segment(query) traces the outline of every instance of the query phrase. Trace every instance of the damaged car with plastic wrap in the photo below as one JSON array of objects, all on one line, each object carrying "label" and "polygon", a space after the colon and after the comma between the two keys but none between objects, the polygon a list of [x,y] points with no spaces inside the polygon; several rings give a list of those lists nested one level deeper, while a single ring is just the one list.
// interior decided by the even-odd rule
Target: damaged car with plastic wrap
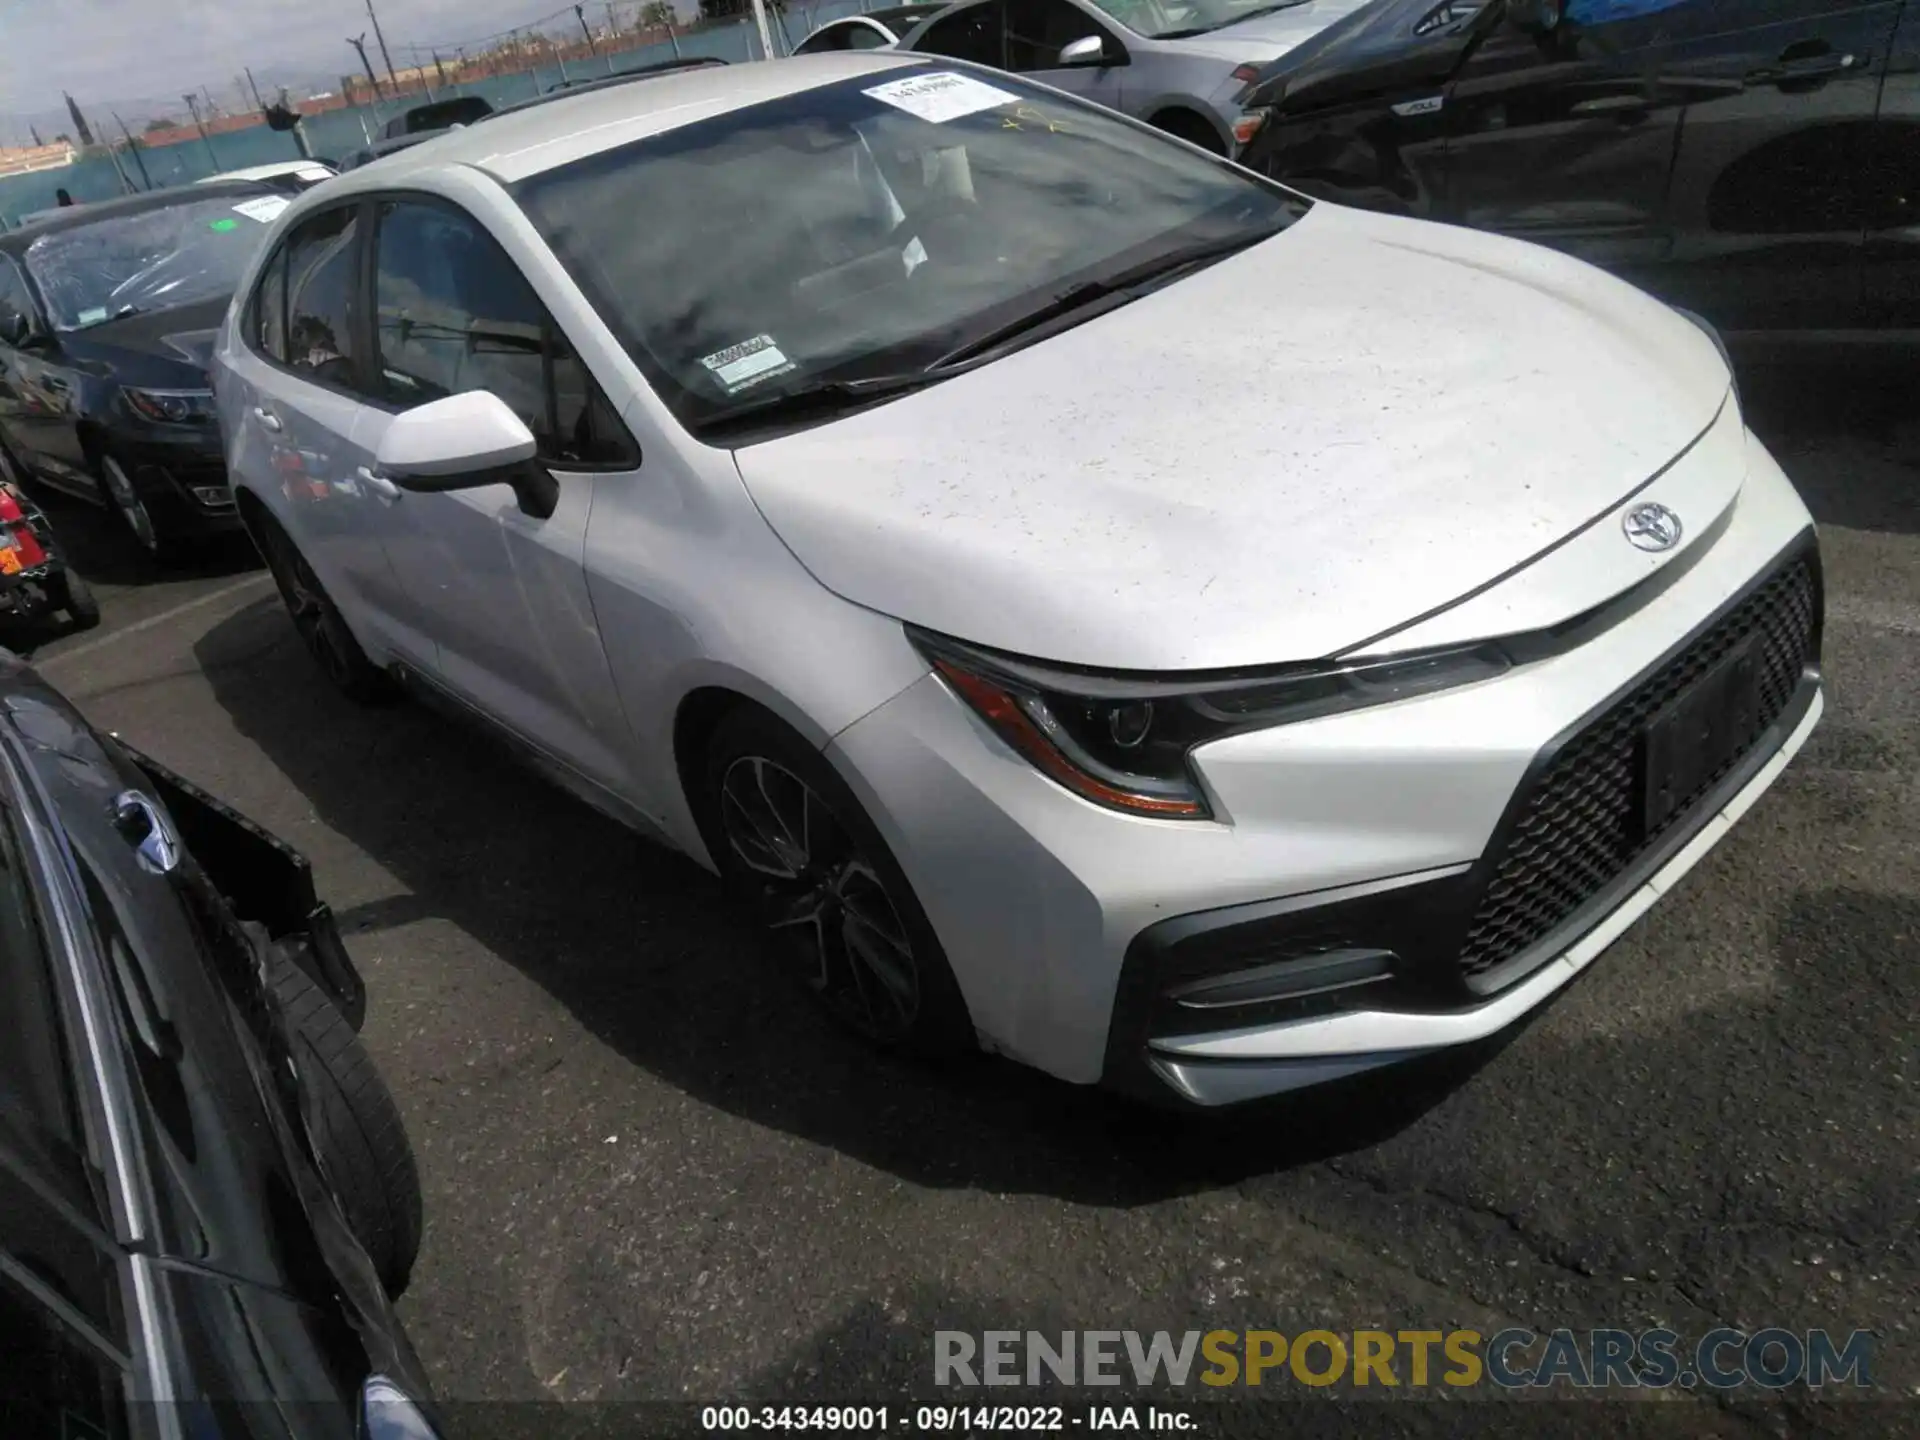
[{"label": "damaged car with plastic wrap", "polygon": [[207,367],[214,336],[237,281],[274,216],[289,202],[286,194],[258,181],[228,180],[162,190],[59,212],[55,217],[0,236],[0,480],[34,482],[102,506],[141,552],[166,560],[197,539],[238,530],[224,468]]},{"label": "damaged car with plastic wrap", "polygon": [[[1707,326],[1574,259],[1514,240],[1315,201],[1136,121],[1002,72],[891,50],[675,73],[510,113],[304,195],[278,222],[224,328],[214,362],[236,495],[304,641],[346,694],[371,700],[399,684],[498,731],[560,784],[716,869],[752,904],[802,988],[877,1043],[925,1052],[983,1046],[1064,1078],[1207,1107],[1260,1097],[1491,1036],[1550,999],[1714,846],[1778,776],[1820,716],[1821,568],[1809,511],[1745,421],[1723,349]],[[286,486],[294,453],[322,487]]]},{"label": "damaged car with plastic wrap", "polygon": [[283,1437],[287,1440],[431,1440],[435,1430],[426,1380],[391,1303],[407,1284],[421,1238],[421,1201],[413,1156],[396,1107],[357,1034],[365,1012],[365,990],[302,856],[169,769],[89,724],[18,657],[0,650],[0,991],[9,1037],[0,1051],[0,1337],[10,1381],[0,1401],[0,1432],[8,1436]]}]

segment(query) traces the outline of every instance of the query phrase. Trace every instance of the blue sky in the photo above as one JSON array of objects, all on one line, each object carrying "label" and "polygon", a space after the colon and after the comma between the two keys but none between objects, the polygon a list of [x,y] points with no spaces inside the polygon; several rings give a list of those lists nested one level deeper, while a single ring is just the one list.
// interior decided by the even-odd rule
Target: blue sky
[{"label": "blue sky", "polygon": [[[242,67],[251,65],[257,77],[337,77],[359,66],[346,38],[366,32],[369,54],[379,63],[364,0],[0,0],[0,115],[40,120],[63,112],[62,90],[71,92],[91,118],[113,107],[141,111],[140,101],[178,110],[182,93],[205,85],[230,106]],[[408,64],[403,43],[461,42],[541,19],[572,0],[373,0],[397,67]],[[586,8],[595,25],[606,24],[605,0],[593,0]],[[629,19],[636,8],[636,0],[617,0],[617,9]],[[11,142],[10,126],[0,126],[0,142]]]}]

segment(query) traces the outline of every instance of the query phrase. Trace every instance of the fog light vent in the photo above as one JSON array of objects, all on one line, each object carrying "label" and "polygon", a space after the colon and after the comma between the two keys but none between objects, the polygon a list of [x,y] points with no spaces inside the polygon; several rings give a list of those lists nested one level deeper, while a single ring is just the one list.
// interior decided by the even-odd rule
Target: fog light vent
[{"label": "fog light vent", "polygon": [[1399,958],[1388,950],[1347,948],[1278,961],[1184,985],[1168,992],[1168,999],[1188,1010],[1222,1010],[1351,989],[1393,978]]}]

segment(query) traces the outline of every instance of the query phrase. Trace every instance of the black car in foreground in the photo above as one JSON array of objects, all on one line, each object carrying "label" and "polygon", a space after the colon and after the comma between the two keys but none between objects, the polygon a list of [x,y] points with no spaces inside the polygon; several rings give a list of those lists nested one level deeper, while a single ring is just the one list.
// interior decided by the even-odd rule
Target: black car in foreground
[{"label": "black car in foreground", "polygon": [[0,1434],[9,1437],[307,1437],[430,1440],[435,1433],[421,1369],[389,1303],[407,1281],[421,1233],[415,1164],[395,1106],[356,1036],[365,994],[302,857],[159,765],[96,731],[13,654],[0,650],[0,1011],[7,1019],[0,1074]]},{"label": "black car in foreground", "polygon": [[196,537],[238,530],[206,366],[237,277],[289,196],[265,183],[239,180],[184,186],[61,211],[54,217],[0,236],[0,481],[33,480],[105,506],[142,550],[161,559]]},{"label": "black car in foreground", "polygon": [[1729,332],[1848,338],[1920,337],[1920,0],[1376,0],[1272,63],[1241,102],[1269,113],[1240,162],[1321,198],[1482,228],[1553,246],[1605,267]]}]

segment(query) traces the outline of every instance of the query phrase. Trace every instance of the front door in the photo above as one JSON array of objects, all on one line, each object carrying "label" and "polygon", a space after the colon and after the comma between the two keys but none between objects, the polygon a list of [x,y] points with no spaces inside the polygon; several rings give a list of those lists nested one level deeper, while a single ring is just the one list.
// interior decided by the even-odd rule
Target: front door
[{"label": "front door", "polygon": [[[1061,49],[1077,40],[1099,36],[1112,59],[1124,59],[1126,52],[1113,28],[1070,0],[1002,0],[1006,71],[1030,75],[1040,82],[1118,111],[1122,109],[1123,83],[1129,68],[1124,64],[1062,67],[1057,63]],[[1022,123],[1016,114],[1012,123]]]},{"label": "front door", "polygon": [[1647,286],[1731,331],[1852,328],[1861,323],[1863,207],[1873,124],[1900,0],[1682,0],[1667,12],[1669,40],[1653,57],[1659,85],[1679,91],[1685,103],[1666,210],[1674,247]]},{"label": "front door", "polygon": [[1872,144],[1863,206],[1865,326],[1920,331],[1920,0],[1907,0],[1890,52]]},{"label": "front door", "polygon": [[1662,259],[1668,246],[1661,213],[1678,131],[1679,105],[1654,85],[1652,58],[1662,0],[1568,0],[1561,24],[1547,35],[1526,34],[1503,21],[1494,25],[1473,49],[1447,91],[1444,218],[1548,245],[1627,274]]},{"label": "front door", "polygon": [[466,390],[490,390],[525,420],[561,484],[558,508],[549,518],[528,516],[507,484],[434,494],[401,492],[388,505],[384,540],[402,588],[394,616],[399,628],[431,639],[437,649],[436,680],[544,755],[630,803],[638,803],[627,732],[586,587],[583,557],[587,522],[598,485],[632,483],[638,454],[520,270],[483,226],[453,205],[421,197],[380,201],[374,250],[374,371],[381,390],[356,439],[372,453],[394,414]]}]

